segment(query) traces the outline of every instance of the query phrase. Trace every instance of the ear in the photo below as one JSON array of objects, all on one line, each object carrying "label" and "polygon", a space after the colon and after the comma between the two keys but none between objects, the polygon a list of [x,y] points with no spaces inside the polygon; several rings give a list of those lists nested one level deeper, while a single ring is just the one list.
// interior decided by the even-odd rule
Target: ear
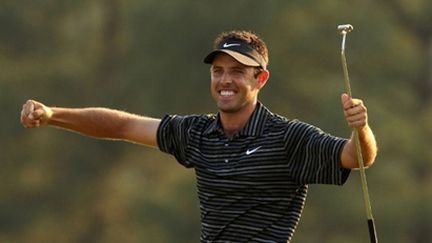
[{"label": "ear", "polygon": [[259,87],[262,88],[266,83],[269,78],[270,73],[269,72],[268,70],[263,70],[258,76],[257,78],[258,80]]}]

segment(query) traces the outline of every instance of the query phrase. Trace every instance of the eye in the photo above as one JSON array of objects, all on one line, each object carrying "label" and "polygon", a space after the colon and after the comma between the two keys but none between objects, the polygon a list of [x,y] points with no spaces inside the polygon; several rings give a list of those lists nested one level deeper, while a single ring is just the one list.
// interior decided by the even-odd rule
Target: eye
[{"label": "eye", "polygon": [[211,75],[214,77],[218,77],[222,76],[223,72],[223,70],[218,68],[213,68],[211,71]]},{"label": "eye", "polygon": [[221,74],[222,72],[222,70],[220,69],[213,69],[212,72],[214,74]]},{"label": "eye", "polygon": [[233,68],[232,73],[236,75],[240,75],[244,74],[244,70],[242,69],[234,69]]}]

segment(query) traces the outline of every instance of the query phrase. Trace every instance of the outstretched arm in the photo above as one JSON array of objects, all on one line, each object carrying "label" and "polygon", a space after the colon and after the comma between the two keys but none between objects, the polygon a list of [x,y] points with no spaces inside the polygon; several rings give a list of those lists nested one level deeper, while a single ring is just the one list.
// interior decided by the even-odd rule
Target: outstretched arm
[{"label": "outstretched arm", "polygon": [[32,100],[28,100],[23,106],[21,114],[21,122],[25,128],[34,128],[46,125],[58,127],[80,133],[87,136],[104,139],[115,139],[138,143],[153,147],[157,147],[156,135],[160,120],[148,117],[141,116],[121,111],[104,108],[71,108],[49,107],[39,102]]},{"label": "outstretched arm", "polygon": [[[365,168],[371,166],[374,162],[377,152],[377,147],[375,138],[373,133],[371,129],[368,124],[367,109],[362,100],[350,98],[347,94],[342,94],[341,99],[342,105],[344,110],[344,114],[347,122],[350,127],[357,130],[362,152],[363,159]],[[358,162],[354,137],[354,131],[351,137],[345,145],[343,149],[341,157],[342,163],[342,167],[350,169],[359,167]]]}]

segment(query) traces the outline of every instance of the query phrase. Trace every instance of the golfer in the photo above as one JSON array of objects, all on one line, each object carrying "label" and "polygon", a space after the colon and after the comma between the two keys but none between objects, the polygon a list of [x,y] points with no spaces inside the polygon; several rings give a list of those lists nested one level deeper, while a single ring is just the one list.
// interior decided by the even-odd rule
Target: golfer
[{"label": "golfer", "polygon": [[[184,116],[167,115],[160,119],[151,118],[106,108],[70,108],[50,107],[31,99],[24,104],[21,115],[21,121],[24,127],[33,128],[48,125],[66,129],[97,138],[123,140],[159,148],[162,151],[171,154],[185,167],[195,169],[201,214],[201,242],[289,242],[297,226],[305,201],[308,184],[328,184],[341,185],[345,183],[352,169],[358,167],[355,145],[352,137],[347,139],[333,136],[312,125],[275,114],[258,101],[258,94],[268,81],[270,73],[267,66],[269,60],[266,44],[256,34],[246,31],[232,31],[219,34],[214,43],[214,49],[204,58],[204,62],[210,64],[211,94],[219,111],[215,114],[193,115]],[[369,167],[374,161],[377,151],[375,138],[368,124],[367,109],[361,100],[341,94],[342,110],[348,126],[358,130],[365,166]]]}]

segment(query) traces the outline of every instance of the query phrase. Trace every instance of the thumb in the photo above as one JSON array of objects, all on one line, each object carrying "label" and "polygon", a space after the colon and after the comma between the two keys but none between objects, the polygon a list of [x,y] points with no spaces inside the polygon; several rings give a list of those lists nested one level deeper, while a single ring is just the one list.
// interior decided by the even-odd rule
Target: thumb
[{"label": "thumb", "polygon": [[46,124],[51,117],[52,115],[52,110],[48,107],[41,103],[33,100],[29,100],[26,104],[26,108],[25,109],[27,113],[27,117],[32,120],[41,122],[41,124]]},{"label": "thumb", "polygon": [[38,108],[34,110],[30,115],[31,116],[36,120],[43,118],[41,117],[44,116],[46,112],[45,111],[43,108]]},{"label": "thumb", "polygon": [[345,104],[350,98],[350,96],[348,94],[344,93],[342,93],[341,96],[341,100],[342,104]]}]

